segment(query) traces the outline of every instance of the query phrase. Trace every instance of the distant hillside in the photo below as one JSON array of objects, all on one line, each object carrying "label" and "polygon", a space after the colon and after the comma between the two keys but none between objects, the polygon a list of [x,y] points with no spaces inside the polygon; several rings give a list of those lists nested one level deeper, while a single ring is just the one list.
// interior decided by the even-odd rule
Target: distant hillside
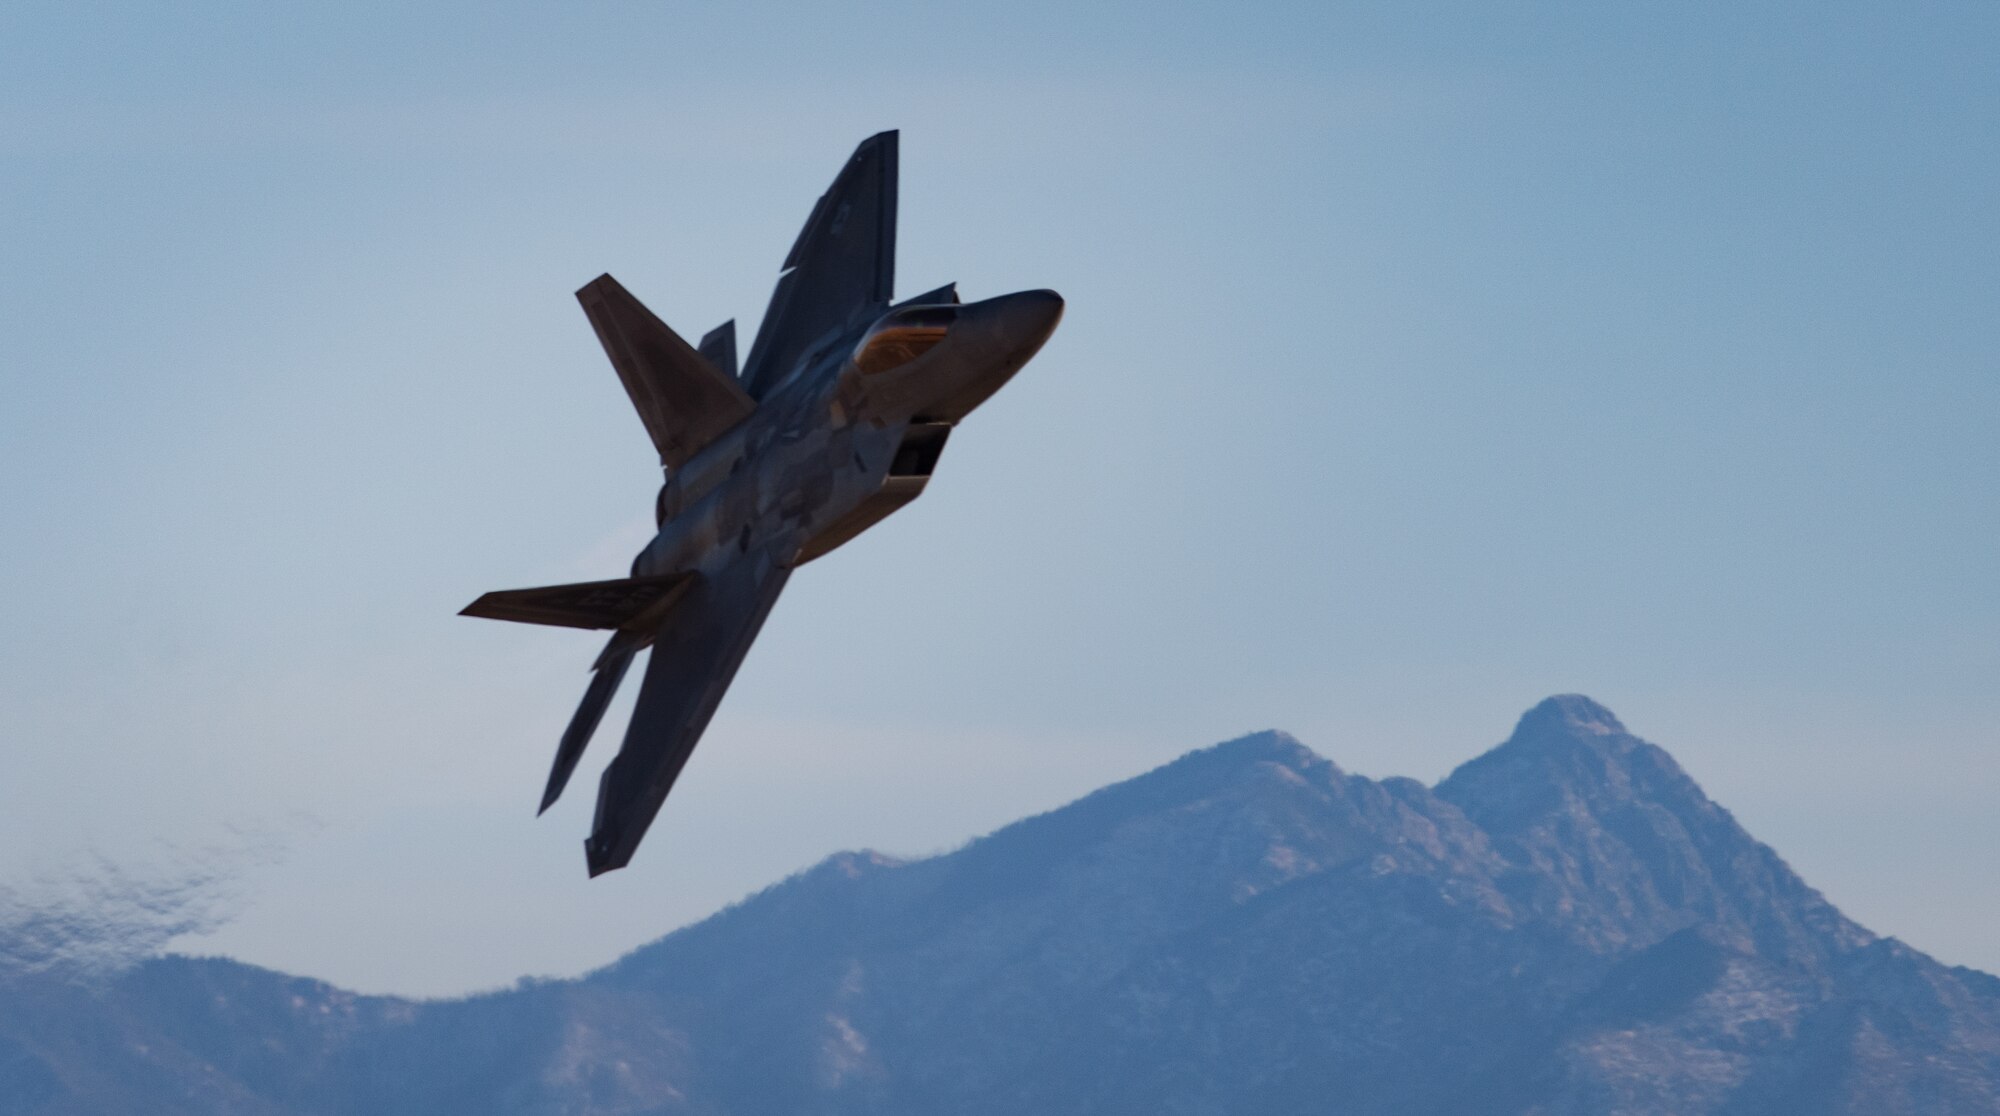
[{"label": "distant hillside", "polygon": [[1291,1114],[1988,1114],[2000,1112],[2000,980],[1934,960],[1850,922],[1706,796],[1666,752],[1633,736],[1595,702],[1569,695],[1538,704],[1505,742],[1434,786],[1348,775],[1283,733],[1262,733],[1209,748],[938,857],[906,863],[869,853],[844,853],[589,976],[457,1001],[420,1003],[354,996],[321,984],[220,960],[156,959],[95,992],[29,975],[9,978],[0,1001],[0,1113],[491,1114]]}]

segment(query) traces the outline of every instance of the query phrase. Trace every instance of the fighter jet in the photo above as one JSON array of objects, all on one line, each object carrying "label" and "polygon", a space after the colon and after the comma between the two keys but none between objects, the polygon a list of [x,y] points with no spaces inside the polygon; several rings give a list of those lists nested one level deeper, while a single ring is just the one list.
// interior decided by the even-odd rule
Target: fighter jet
[{"label": "fighter jet", "polygon": [[844,544],[921,495],[955,426],[1011,378],[1041,347],[1060,321],[1064,302],[1053,290],[1034,290],[963,304],[953,284],[892,304],[896,231],[898,136],[893,130],[864,140],[813,209],[791,250],[740,373],[733,319],[690,346],[607,273],[576,292],[656,450],[666,478],[654,505],[658,531],[621,579],[486,593],[462,611],[462,615],[610,631],[580,705],[560,742],[541,803],[542,812],[558,799],[635,655],[651,649],[622,749],[603,773],[586,858],[591,877],[626,865],[670,792],[792,571]]}]

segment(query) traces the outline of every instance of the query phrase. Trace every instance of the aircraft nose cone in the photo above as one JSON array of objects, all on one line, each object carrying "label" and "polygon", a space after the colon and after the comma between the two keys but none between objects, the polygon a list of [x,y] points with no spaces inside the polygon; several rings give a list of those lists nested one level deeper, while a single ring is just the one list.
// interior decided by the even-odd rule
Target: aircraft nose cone
[{"label": "aircraft nose cone", "polygon": [[962,306],[949,335],[951,346],[948,363],[937,366],[940,375],[934,382],[936,395],[923,403],[918,412],[930,421],[957,422],[1008,381],[1045,343],[1061,320],[1065,302],[1055,291],[1045,289],[1017,292]]},{"label": "aircraft nose cone", "polygon": [[1061,296],[1053,290],[1039,289],[1001,296],[989,301],[1007,324],[1008,331],[1024,338],[1031,337],[1037,345],[1046,340],[1060,322],[1065,304]]},{"label": "aircraft nose cone", "polygon": [[1054,331],[1063,314],[1064,301],[1055,291],[1043,289],[1012,293],[965,306],[984,344],[1003,359],[1018,365],[1038,350]]}]

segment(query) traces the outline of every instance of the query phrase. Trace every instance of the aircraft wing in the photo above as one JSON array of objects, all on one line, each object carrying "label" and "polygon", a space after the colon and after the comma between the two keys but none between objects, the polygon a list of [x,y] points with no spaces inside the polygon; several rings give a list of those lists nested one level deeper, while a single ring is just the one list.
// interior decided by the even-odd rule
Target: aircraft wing
[{"label": "aircraft wing", "polygon": [[640,691],[621,750],[601,777],[595,823],[586,847],[591,876],[624,866],[655,817],[709,722],[791,571],[776,560],[797,549],[792,543],[787,550],[773,545],[748,554],[718,574],[693,579],[655,638]]},{"label": "aircraft wing", "polygon": [[761,399],[780,382],[806,352],[832,332],[851,327],[886,308],[892,296],[896,234],[898,132],[888,130],[864,141],[814,208],[784,264],[784,269],[744,367],[744,385],[751,397]]}]

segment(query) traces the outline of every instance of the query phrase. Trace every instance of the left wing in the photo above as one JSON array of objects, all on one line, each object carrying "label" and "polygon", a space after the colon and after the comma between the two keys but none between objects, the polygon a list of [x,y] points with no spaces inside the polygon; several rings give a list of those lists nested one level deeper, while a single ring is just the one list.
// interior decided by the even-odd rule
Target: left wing
[{"label": "left wing", "polygon": [[752,398],[761,400],[788,375],[810,348],[838,330],[855,326],[888,307],[893,289],[897,210],[897,133],[889,130],[864,140],[812,211],[788,257],[743,369],[744,387]]},{"label": "left wing", "polygon": [[748,554],[716,575],[693,579],[654,639],[650,660],[621,750],[602,775],[592,836],[585,842],[590,875],[594,876],[626,865],[689,758],[791,572],[776,559],[797,551],[795,541],[786,547],[770,546]]}]

